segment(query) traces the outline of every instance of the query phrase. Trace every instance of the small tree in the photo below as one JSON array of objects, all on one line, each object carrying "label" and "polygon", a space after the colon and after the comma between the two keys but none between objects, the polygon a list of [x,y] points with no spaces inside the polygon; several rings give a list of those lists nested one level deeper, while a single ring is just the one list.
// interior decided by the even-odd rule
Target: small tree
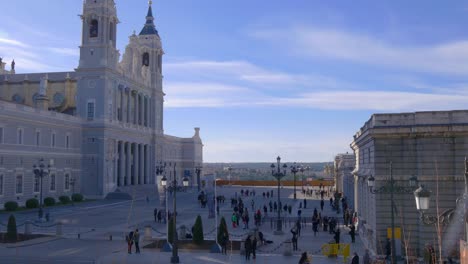
[{"label": "small tree", "polygon": [[7,232],[6,237],[8,241],[12,242],[16,242],[17,238],[17,231],[16,220],[14,215],[10,215],[9,220],[8,218]]},{"label": "small tree", "polygon": [[173,217],[169,220],[168,229],[169,229],[168,232],[168,241],[172,244],[174,240],[174,234],[175,236],[174,227],[174,219]]},{"label": "small tree", "polygon": [[37,208],[39,205],[39,201],[35,198],[30,198],[32,199],[28,199],[25,204],[27,208],[31,209],[32,208]]},{"label": "small tree", "polygon": [[225,218],[223,216],[220,221],[220,222],[217,235],[217,239],[218,243],[222,241],[223,237],[223,233],[226,233],[229,237],[229,235]]},{"label": "small tree", "polygon": [[47,206],[51,206],[55,205],[56,201],[55,198],[51,197],[46,197],[44,200],[44,205]]},{"label": "small tree", "polygon": [[203,230],[202,220],[200,215],[198,215],[195,222],[193,234],[193,242],[198,245],[203,243],[204,239]]}]

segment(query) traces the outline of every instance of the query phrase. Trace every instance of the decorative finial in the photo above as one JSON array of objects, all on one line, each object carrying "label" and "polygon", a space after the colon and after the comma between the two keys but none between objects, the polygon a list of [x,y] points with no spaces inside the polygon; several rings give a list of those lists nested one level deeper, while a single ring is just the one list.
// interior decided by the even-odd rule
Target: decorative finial
[{"label": "decorative finial", "polygon": [[152,5],[152,0],[150,0],[148,1],[149,5]]}]

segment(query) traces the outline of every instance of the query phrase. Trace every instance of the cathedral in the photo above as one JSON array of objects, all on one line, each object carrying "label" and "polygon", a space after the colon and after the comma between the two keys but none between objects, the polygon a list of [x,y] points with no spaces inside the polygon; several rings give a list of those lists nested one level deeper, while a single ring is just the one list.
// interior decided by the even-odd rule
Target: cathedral
[{"label": "cathedral", "polygon": [[[87,197],[101,198],[112,192],[134,186],[158,184],[156,180],[157,167],[165,163],[168,167],[167,176],[174,177],[181,183],[182,178],[188,178],[191,185],[199,184],[194,177],[196,168],[202,164],[203,158],[202,151],[203,145],[197,127],[192,137],[182,138],[164,134],[163,122],[164,94],[162,83],[162,60],[164,53],[159,35],[155,25],[150,0],[145,24],[139,33],[131,35],[121,60],[119,51],[116,47],[118,17],[114,0],[85,0],[83,4],[82,23],[82,38],[78,65],[75,71],[22,74],[15,74],[15,63],[11,62],[11,69],[7,71],[5,62],[0,62],[0,206],[9,201],[16,201],[22,206],[27,199],[37,197],[41,191],[44,197],[57,197],[74,193],[81,193]],[[44,163],[44,178],[34,170],[40,163]]]}]

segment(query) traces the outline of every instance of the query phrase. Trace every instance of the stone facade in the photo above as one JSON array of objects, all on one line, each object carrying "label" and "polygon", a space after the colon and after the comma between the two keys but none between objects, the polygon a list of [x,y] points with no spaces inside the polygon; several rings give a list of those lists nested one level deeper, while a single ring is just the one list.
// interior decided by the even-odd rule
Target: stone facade
[{"label": "stone facade", "polygon": [[352,210],[355,207],[354,202],[355,195],[354,188],[354,176],[352,172],[355,166],[355,158],[354,154],[343,153],[345,154],[338,154],[335,156],[334,163],[335,185],[336,191],[343,194],[346,198],[349,206]]},{"label": "stone facade", "polygon": [[[198,127],[192,137],[182,138],[164,134],[163,119],[164,94],[162,84],[162,57],[164,53],[158,32],[154,24],[151,2],[146,17],[146,22],[139,35],[133,34],[121,62],[119,52],[116,47],[117,26],[118,22],[116,6],[113,0],[84,0],[81,18],[83,26],[80,59],[76,70],[68,72],[17,74],[13,71],[5,71],[3,62],[0,79],[0,204],[13,199],[22,204],[28,198],[36,196],[32,166],[41,158],[52,163],[52,172],[56,175],[55,183],[57,187],[50,187],[52,178],[46,176],[43,189],[44,196],[57,196],[74,191],[80,192],[89,197],[102,197],[118,188],[132,185],[155,184],[156,163],[165,162],[174,164],[179,183],[185,175],[193,185],[195,178],[195,166],[203,163],[202,145]],[[72,178],[77,182],[70,191],[69,184],[64,182]],[[48,193],[47,188],[56,190]]]},{"label": "stone facade", "polygon": [[[468,152],[468,111],[442,111],[438,112],[423,112],[392,114],[374,114],[356,134],[350,147],[355,151],[356,161],[355,178],[356,208],[359,218],[360,232],[369,247],[376,252],[383,255],[387,231],[391,226],[390,194],[372,194],[367,185],[367,180],[372,174],[376,180],[374,190],[384,186],[390,178],[390,161],[392,165],[392,174],[396,185],[403,186],[409,186],[409,178],[414,175],[418,177],[419,182],[432,191],[430,214],[436,215],[436,190],[439,185],[439,212],[454,208],[456,199],[464,193],[464,159]],[[427,226],[419,220],[419,214],[416,209],[413,193],[402,194],[396,193],[394,197],[395,205],[395,227],[402,227],[403,236],[410,236],[409,247],[410,254],[417,254],[421,257],[425,243],[437,243],[435,225]],[[446,253],[458,240],[459,232],[451,236],[445,231],[443,241],[443,248]],[[452,228],[463,230],[458,221],[451,221]]]}]

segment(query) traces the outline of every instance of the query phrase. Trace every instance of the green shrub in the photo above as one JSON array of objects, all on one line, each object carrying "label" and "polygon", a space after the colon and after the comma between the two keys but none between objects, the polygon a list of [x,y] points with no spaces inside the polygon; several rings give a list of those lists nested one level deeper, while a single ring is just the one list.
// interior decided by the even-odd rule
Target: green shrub
[{"label": "green shrub", "polygon": [[4,207],[6,211],[15,211],[18,207],[18,203],[15,201],[7,201],[9,202],[5,202]]},{"label": "green shrub", "polygon": [[193,241],[194,243],[199,245],[203,243],[204,239],[203,230],[202,220],[200,215],[198,215],[195,222],[193,234]]},{"label": "green shrub", "polygon": [[71,198],[74,202],[78,202],[83,201],[84,198],[82,194],[77,193],[73,193],[75,194],[72,194]]},{"label": "green shrub", "polygon": [[175,235],[174,228],[174,218],[172,217],[169,221],[168,230],[169,228],[168,233],[168,241],[172,244],[174,240],[174,233]]},{"label": "green shrub", "polygon": [[44,205],[47,206],[51,206],[55,205],[56,201],[55,202],[55,198],[51,197],[46,197],[44,200]]},{"label": "green shrub", "polygon": [[223,233],[226,233],[228,236],[229,238],[229,233],[227,227],[226,221],[224,217],[222,217],[220,221],[219,228],[218,227],[218,232],[217,236],[218,242],[221,242],[223,238]]},{"label": "green shrub", "polygon": [[27,206],[25,207],[31,209],[34,208],[38,208],[39,204],[39,201],[35,198],[30,198],[32,199],[28,199],[25,204]]},{"label": "green shrub", "polygon": [[17,231],[16,220],[14,216],[15,215],[10,215],[9,220],[8,218],[7,232],[6,237],[7,241],[12,242],[16,242],[17,238]]},{"label": "green shrub", "polygon": [[62,204],[67,204],[71,202],[71,201],[70,197],[66,196],[60,196],[59,199]]}]

